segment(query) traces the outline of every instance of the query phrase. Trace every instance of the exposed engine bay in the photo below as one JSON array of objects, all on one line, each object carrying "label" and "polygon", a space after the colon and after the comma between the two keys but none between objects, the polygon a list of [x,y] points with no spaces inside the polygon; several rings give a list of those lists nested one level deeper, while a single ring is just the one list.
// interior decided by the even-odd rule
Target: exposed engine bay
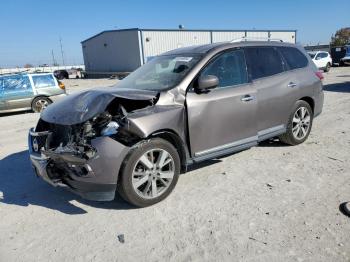
[{"label": "exposed engine bay", "polygon": [[47,156],[53,159],[60,158],[74,164],[84,164],[88,160],[97,156],[96,151],[91,144],[91,140],[97,137],[104,136],[108,136],[116,140],[125,145],[130,145],[140,140],[140,137],[133,133],[129,125],[127,117],[130,112],[152,106],[154,102],[153,100],[140,101],[134,101],[122,98],[115,98],[107,107],[105,111],[90,119],[81,124],[68,125],[52,124],[40,119],[35,131],[38,132],[49,131],[46,143],[39,146],[42,153]]}]

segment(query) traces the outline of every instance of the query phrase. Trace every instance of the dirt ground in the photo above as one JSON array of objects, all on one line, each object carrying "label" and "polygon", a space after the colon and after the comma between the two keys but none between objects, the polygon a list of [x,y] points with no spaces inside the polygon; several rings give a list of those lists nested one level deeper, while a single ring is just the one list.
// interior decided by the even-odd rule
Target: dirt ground
[{"label": "dirt ground", "polygon": [[[350,218],[339,212],[339,205],[350,199],[350,67],[342,68],[332,68],[330,73],[325,75],[325,101],[323,113],[315,119],[311,135],[305,143],[295,147],[285,146],[278,142],[263,142],[257,147],[220,159],[206,162],[181,176],[172,194],[164,201],[150,208],[136,209],[119,199],[105,203],[86,201],[71,193],[59,188],[54,188],[34,176],[27,154],[27,130],[38,121],[39,115],[32,113],[13,114],[0,117],[0,261],[201,261],[350,261]],[[69,92],[94,86],[111,85],[117,80],[74,80],[65,80]],[[120,241],[123,235],[125,242]]]}]

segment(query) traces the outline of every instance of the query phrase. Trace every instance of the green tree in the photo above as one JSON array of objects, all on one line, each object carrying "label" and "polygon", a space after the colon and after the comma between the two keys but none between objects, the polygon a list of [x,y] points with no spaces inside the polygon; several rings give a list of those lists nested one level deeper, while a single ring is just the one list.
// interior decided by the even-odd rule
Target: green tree
[{"label": "green tree", "polygon": [[330,45],[333,46],[342,46],[350,43],[350,27],[346,27],[348,28],[342,28],[336,31],[335,35],[333,36],[332,36]]}]

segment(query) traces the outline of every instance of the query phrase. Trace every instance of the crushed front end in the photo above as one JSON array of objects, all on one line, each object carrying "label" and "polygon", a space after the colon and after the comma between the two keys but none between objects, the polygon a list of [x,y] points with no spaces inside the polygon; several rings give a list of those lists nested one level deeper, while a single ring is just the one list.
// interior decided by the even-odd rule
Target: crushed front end
[{"label": "crushed front end", "polygon": [[127,144],[114,138],[119,127],[113,116],[107,112],[105,112],[81,124],[67,125],[53,124],[40,119],[35,129],[33,128],[29,131],[28,142],[31,161],[37,175],[52,185],[66,187],[86,199],[92,200],[105,201],[113,200],[115,196],[119,170],[122,163],[130,148]]}]

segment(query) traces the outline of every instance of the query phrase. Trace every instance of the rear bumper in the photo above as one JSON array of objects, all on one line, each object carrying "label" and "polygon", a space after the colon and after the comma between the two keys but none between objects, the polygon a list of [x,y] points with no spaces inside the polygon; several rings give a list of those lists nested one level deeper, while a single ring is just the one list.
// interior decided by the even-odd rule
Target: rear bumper
[{"label": "rear bumper", "polygon": [[45,154],[46,150],[33,146],[35,139],[40,139],[44,132],[35,132],[31,129],[28,136],[28,144],[31,162],[34,168],[36,175],[44,180],[53,186],[63,187],[79,195],[84,199],[100,201],[109,201],[114,199],[117,185],[119,171],[122,163],[129,150],[129,148],[108,137],[100,137],[92,140],[92,145],[96,150],[96,157],[89,159],[81,159],[81,162],[77,162],[77,157],[71,159],[66,155],[63,157],[60,153],[54,154]]},{"label": "rear bumper", "polygon": [[316,117],[320,115],[322,113],[324,101],[324,97],[323,86],[322,86],[321,90],[318,91],[317,95],[316,95],[314,100],[315,104],[314,109],[314,117]]}]

